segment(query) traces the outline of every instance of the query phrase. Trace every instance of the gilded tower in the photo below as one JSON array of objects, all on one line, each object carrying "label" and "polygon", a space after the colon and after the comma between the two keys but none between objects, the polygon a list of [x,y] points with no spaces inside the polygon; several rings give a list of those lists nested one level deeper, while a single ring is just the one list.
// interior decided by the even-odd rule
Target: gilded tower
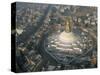
[{"label": "gilded tower", "polygon": [[65,22],[65,32],[69,33],[70,32],[72,31],[72,26],[73,22],[72,24],[72,18],[69,16],[67,16]]}]

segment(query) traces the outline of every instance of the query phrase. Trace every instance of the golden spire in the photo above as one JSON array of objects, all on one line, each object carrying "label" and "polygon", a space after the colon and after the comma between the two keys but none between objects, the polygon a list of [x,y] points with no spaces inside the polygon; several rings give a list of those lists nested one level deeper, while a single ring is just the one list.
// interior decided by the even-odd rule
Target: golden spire
[{"label": "golden spire", "polygon": [[69,33],[70,32],[72,31],[72,18],[69,16],[66,17],[65,26],[65,32]]}]

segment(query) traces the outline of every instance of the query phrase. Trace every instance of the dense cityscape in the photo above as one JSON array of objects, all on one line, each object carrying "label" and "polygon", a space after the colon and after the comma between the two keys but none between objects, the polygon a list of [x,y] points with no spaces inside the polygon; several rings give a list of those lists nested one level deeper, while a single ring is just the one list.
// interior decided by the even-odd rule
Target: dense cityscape
[{"label": "dense cityscape", "polygon": [[[18,3],[20,2],[16,3],[16,35],[15,33],[16,39],[16,72],[29,72],[44,71],[63,70],[79,69],[92,68],[96,68],[97,66],[97,8],[92,6],[80,6],[62,5],[44,4],[37,3],[31,4],[33,3]],[[71,44],[71,48],[68,50],[72,50],[72,52],[65,52],[66,50],[61,49],[63,48],[58,48],[59,43],[57,40],[58,37],[57,36],[64,31],[65,27],[66,16],[71,16],[73,22],[72,31],[74,33],[79,35],[81,39],[81,40],[76,43],[78,44]],[[77,52],[77,49],[83,50],[83,52],[82,54]],[[73,52],[73,49],[76,49],[76,51],[74,50]],[[59,45],[62,46],[62,44]],[[55,41],[56,39],[56,43]]]}]

